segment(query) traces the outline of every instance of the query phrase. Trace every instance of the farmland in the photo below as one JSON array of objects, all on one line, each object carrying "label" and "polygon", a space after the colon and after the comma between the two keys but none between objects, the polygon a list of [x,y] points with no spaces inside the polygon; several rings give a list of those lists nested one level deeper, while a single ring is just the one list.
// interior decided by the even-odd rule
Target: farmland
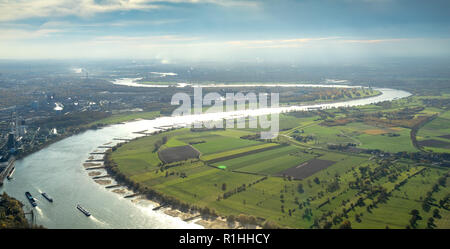
[{"label": "farmland", "polygon": [[239,157],[233,159],[222,161],[217,162],[213,165],[224,165],[228,167],[228,169],[235,170],[241,172],[257,173],[271,175],[278,173],[288,168],[294,167],[302,163],[307,160],[313,157],[309,155],[304,153],[303,153],[297,148],[293,146],[285,146],[262,152]]},{"label": "farmland", "polygon": [[[336,109],[322,111],[289,113],[280,115],[281,131],[277,139],[261,140],[257,137],[262,129],[225,129],[209,130],[179,129],[141,138],[118,147],[111,155],[111,160],[116,163],[119,171],[135,183],[137,188],[144,192],[150,189],[174,203],[179,203],[206,213],[225,217],[252,216],[262,224],[269,221],[281,227],[296,228],[338,228],[350,222],[352,228],[449,228],[450,206],[449,170],[444,161],[434,157],[432,162],[426,157],[416,159],[423,150],[436,150],[433,146],[416,147],[412,141],[414,129],[425,120],[425,124],[418,129],[417,138],[420,144],[427,140],[448,141],[448,129],[442,120],[449,117],[444,107],[424,106],[422,97],[411,97],[407,99],[356,108]],[[183,157],[171,162],[161,160],[161,153],[170,149],[180,150],[180,154],[198,151],[199,156]],[[424,118],[437,114],[438,117],[429,121]]]},{"label": "farmland", "polygon": [[186,146],[180,146],[167,148],[163,150],[158,151],[158,155],[160,159],[163,163],[171,163],[180,161],[184,161],[189,159],[198,158],[200,154],[199,152],[190,146],[188,145],[184,145]]},{"label": "farmland", "polygon": [[87,126],[91,126],[99,124],[109,125],[124,122],[126,122],[138,119],[153,119],[161,115],[160,114],[160,113],[156,111],[152,112],[130,112],[118,113],[114,114],[109,117],[93,122],[87,125]]},{"label": "farmland", "polygon": [[420,130],[418,134],[419,138],[419,142],[426,150],[438,152],[450,152],[450,111],[446,111],[439,114],[439,116],[427,124]]},{"label": "farmland", "polygon": [[293,177],[295,179],[303,179],[314,174],[315,173],[319,171],[327,168],[335,163],[334,161],[315,159],[306,162],[295,167],[293,167],[279,173],[281,176],[285,175]]}]

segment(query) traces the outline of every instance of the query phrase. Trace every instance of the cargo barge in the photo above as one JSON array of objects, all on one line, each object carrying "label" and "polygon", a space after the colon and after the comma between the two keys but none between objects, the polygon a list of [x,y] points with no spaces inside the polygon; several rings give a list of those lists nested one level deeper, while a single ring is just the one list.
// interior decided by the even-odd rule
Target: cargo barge
[{"label": "cargo barge", "polygon": [[53,198],[51,197],[46,193],[42,193],[42,196],[50,202],[53,202]]},{"label": "cargo barge", "polygon": [[91,216],[90,212],[89,212],[82,207],[82,206],[78,204],[77,207],[77,209],[87,216],[87,217]]},{"label": "cargo barge", "polygon": [[36,207],[37,205],[36,201],[30,193],[31,192],[25,192],[25,195],[30,203],[33,207]]},{"label": "cargo barge", "polygon": [[12,179],[12,175],[13,175],[15,171],[15,167],[13,166],[11,170],[9,172],[7,176],[7,179],[10,180]]}]

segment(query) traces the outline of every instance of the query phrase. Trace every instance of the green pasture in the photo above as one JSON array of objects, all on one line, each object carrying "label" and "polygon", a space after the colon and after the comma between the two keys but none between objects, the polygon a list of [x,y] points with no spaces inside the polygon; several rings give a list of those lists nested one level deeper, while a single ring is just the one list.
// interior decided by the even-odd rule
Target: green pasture
[{"label": "green pasture", "polygon": [[212,164],[216,166],[221,165],[226,165],[228,169],[233,170],[237,170],[243,172],[266,174],[270,175],[278,173],[286,169],[297,166],[313,158],[313,156],[309,154],[302,153],[296,148],[292,146],[287,146],[278,148],[261,152],[240,157]]},{"label": "green pasture", "polygon": [[138,119],[153,119],[159,117],[160,115],[159,111],[154,111],[156,112],[138,112],[126,113],[114,114],[109,117],[91,123],[86,126],[90,126],[98,124],[105,124],[107,125],[114,124],[131,121]]}]

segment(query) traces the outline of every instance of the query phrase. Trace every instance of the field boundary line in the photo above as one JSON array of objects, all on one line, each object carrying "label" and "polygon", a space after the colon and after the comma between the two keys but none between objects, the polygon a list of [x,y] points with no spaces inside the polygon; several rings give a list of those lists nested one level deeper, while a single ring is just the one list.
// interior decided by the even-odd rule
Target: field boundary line
[{"label": "field boundary line", "polygon": [[279,148],[284,147],[289,145],[276,145],[274,146],[273,146],[261,148],[254,150],[247,151],[239,153],[213,159],[205,161],[205,162],[209,164],[232,159],[239,157],[245,156],[261,152],[265,151]]}]

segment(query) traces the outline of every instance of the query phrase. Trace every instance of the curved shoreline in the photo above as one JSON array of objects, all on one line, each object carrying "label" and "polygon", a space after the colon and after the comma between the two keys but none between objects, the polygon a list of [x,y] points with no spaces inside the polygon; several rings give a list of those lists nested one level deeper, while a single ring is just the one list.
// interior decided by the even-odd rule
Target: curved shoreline
[{"label": "curved shoreline", "polygon": [[[30,178],[34,170],[28,167],[32,164],[39,163],[39,159],[41,159],[51,151],[58,154],[55,158],[59,157],[61,153],[66,153],[71,147],[73,142],[80,143],[87,148],[80,150],[76,150],[74,157],[82,158],[86,158],[90,155],[86,151],[92,152],[97,147],[109,142],[113,146],[119,141],[114,141],[114,137],[138,137],[142,135],[132,134],[135,132],[144,130],[157,131],[157,127],[170,126],[176,126],[180,124],[187,124],[199,121],[203,121],[252,115],[257,116],[272,113],[280,113],[289,111],[306,110],[312,106],[319,106],[322,108],[329,108],[343,106],[354,106],[363,105],[406,97],[412,94],[403,91],[390,89],[381,89],[383,94],[373,97],[334,103],[330,103],[311,105],[261,109],[242,112],[242,111],[181,116],[175,117],[166,116],[150,120],[131,121],[126,123],[113,125],[96,130],[89,130],[78,133],[55,142],[57,143],[46,146],[44,150],[37,151],[23,158],[25,162],[20,164],[29,164],[25,168],[19,169],[18,176],[22,173],[22,178],[26,178],[25,182],[19,183],[20,187],[14,191],[13,183],[11,190],[22,195],[16,194],[21,198],[23,194],[22,189],[30,187],[29,184],[34,185],[34,181],[39,181],[39,178],[34,176]],[[103,216],[99,214],[98,218],[113,219],[105,221],[116,225],[113,227],[121,227],[130,226],[129,222],[125,223],[107,215]],[[76,175],[77,179],[81,177],[83,181],[90,181],[92,184],[100,186],[96,189],[105,189],[94,182],[83,169],[82,175]],[[55,224],[55,221],[49,220],[46,227],[67,227],[70,223],[65,225]],[[99,197],[110,200],[111,197],[106,198],[103,193],[97,192],[91,196]],[[44,213],[44,216],[53,217],[57,219],[59,213]],[[80,167],[74,168],[73,162],[67,165],[67,169],[78,171]],[[150,214],[156,212],[148,210],[149,214],[139,214],[149,216],[145,219],[152,219],[156,214]],[[50,191],[52,186],[45,183],[40,187]],[[71,177],[66,177],[62,174],[58,174],[62,178],[66,178],[59,181],[70,181]],[[67,187],[67,191],[73,191],[77,192],[81,191],[74,187]],[[44,171],[51,166],[46,165],[41,166],[39,172]],[[88,207],[93,209],[94,213],[96,204],[94,202]],[[70,197],[66,202],[73,202],[75,197]],[[105,224],[99,223],[93,227],[103,227]],[[133,204],[138,209],[142,209],[142,207]],[[126,206],[131,207],[125,204],[119,209],[123,209]],[[128,211],[136,213],[137,211],[133,209]],[[119,197],[121,203],[124,197]],[[100,135],[99,139],[92,138]],[[48,178],[44,174],[40,177]],[[108,190],[110,194],[117,195]],[[85,227],[83,225],[77,224],[77,226]],[[56,183],[52,181],[51,184],[55,185]],[[34,161],[37,157],[38,161]]]},{"label": "curved shoreline", "polygon": [[369,88],[362,86],[355,86],[342,84],[315,84],[293,83],[277,83],[257,84],[253,83],[249,84],[218,84],[212,83],[204,84],[194,83],[196,84],[188,83],[184,83],[164,84],[144,84],[137,81],[143,78],[118,78],[110,82],[115,85],[134,87],[166,88],[171,87],[183,88],[187,86],[193,87],[216,88],[220,87],[224,88],[241,87],[301,87],[324,88],[344,88],[348,89],[357,88]]},{"label": "curved shoreline", "polygon": [[170,196],[166,196],[162,193],[153,189],[147,187],[143,188],[138,184],[117,170],[117,164],[111,157],[113,151],[114,151],[123,145],[146,136],[142,137],[138,137],[130,141],[119,143],[106,151],[104,157],[103,157],[105,169],[109,176],[119,185],[125,188],[127,190],[132,192],[127,195],[130,196],[135,196],[139,199],[144,199],[150,201],[155,204],[154,211],[159,210],[162,208],[169,208],[164,210],[163,209],[164,214],[179,218],[185,222],[191,221],[198,225],[199,225],[206,229],[217,228],[221,229],[238,228],[261,228],[256,224],[244,224],[238,221],[236,221],[231,224],[227,222],[226,217],[212,214],[203,214],[203,208],[194,209],[188,208],[187,210],[182,208],[184,206],[189,206],[189,204],[182,201],[178,203],[175,199]]},{"label": "curved shoreline", "polygon": [[[124,184],[124,187],[132,190],[133,194],[142,196],[148,200],[157,203],[161,206],[169,205],[170,210],[166,210],[166,214],[176,217],[183,218],[183,220],[189,220],[192,218],[200,217],[200,221],[195,223],[200,224],[205,228],[212,228],[215,221],[210,221],[209,218],[214,218],[211,220],[217,220],[223,225],[218,228],[230,228],[225,225],[226,223],[226,217],[220,215],[210,215],[205,218],[201,215],[202,211],[200,210],[182,210],[180,207],[186,204],[190,206],[181,199],[181,204],[171,204],[171,196],[164,196],[164,194],[147,187],[143,190],[136,186],[140,186],[138,184],[124,175],[115,167],[116,163],[112,160],[111,155],[113,151],[124,144],[131,142],[135,139],[123,143],[119,143],[106,151],[104,158],[104,165],[109,175],[119,184]],[[269,113],[279,113],[299,110],[308,110],[309,105],[305,105],[301,106],[297,106],[281,107],[276,109],[268,108],[262,110],[264,114],[258,114],[263,115]],[[337,105],[344,105],[349,102],[356,100],[354,99],[344,101],[340,101],[332,103],[320,103],[312,105],[327,108],[335,107]],[[243,224],[237,221],[233,225],[234,228],[238,227],[245,228],[252,226],[255,228],[261,228],[261,224],[253,225],[255,224]],[[379,94],[365,98],[360,98],[357,100],[364,99],[372,99],[380,96],[393,89],[375,89],[380,91]],[[231,116],[242,115],[251,115],[237,112]],[[405,92],[405,98],[411,94]],[[396,97],[391,100],[398,98],[403,98],[401,97]],[[191,117],[195,115],[187,115]]]}]

